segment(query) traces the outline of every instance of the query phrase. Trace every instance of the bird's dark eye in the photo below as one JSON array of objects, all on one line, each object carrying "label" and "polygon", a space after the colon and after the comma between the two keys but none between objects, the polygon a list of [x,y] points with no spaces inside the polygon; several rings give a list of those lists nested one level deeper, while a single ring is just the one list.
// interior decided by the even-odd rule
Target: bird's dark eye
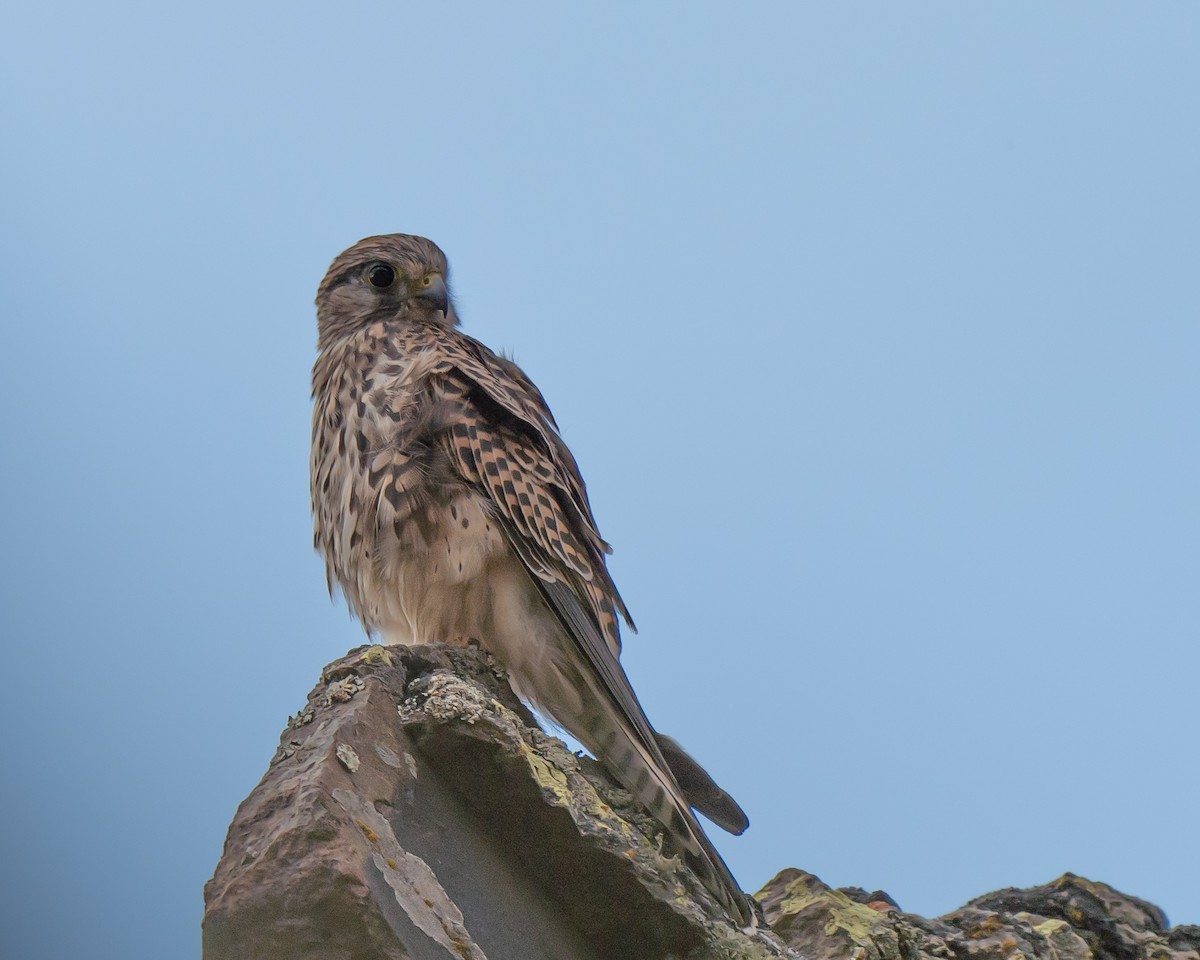
[{"label": "bird's dark eye", "polygon": [[394,282],[396,278],[395,270],[390,266],[382,263],[377,263],[368,268],[366,276],[371,285],[378,289],[385,289],[391,286]]}]

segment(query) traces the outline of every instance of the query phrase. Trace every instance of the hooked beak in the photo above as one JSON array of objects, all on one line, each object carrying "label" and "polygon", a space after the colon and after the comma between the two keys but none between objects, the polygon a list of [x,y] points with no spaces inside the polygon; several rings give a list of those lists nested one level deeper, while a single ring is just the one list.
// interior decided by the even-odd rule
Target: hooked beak
[{"label": "hooked beak", "polygon": [[441,312],[444,316],[448,315],[449,295],[444,279],[440,274],[432,274],[423,278],[415,296],[429,303]]}]

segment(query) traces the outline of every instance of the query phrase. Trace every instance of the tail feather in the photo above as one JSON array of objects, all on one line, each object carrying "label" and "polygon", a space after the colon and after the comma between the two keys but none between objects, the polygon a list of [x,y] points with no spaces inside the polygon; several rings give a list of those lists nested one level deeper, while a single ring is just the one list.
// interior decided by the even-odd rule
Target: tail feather
[{"label": "tail feather", "polygon": [[666,830],[669,841],[679,850],[705,887],[731,916],[746,926],[753,926],[756,921],[745,895],[690,810],[690,800],[677,782],[657,743],[647,747],[628,729],[628,725],[601,695],[589,699],[579,720],[577,736],[605,767]]},{"label": "tail feather", "polygon": [[[580,596],[562,581],[542,579],[531,574],[529,578],[562,628],[560,648],[544,650],[547,662],[527,666],[534,674],[523,678],[510,660],[510,676],[551,718],[578,739],[633,796],[663,825],[670,840],[727,914],[745,926],[756,926],[757,920],[747,898],[691,811],[692,799],[675,778],[678,771],[698,800],[697,809],[715,812],[714,821],[728,829],[746,826],[745,814],[674,740],[659,737],[653,730],[614,651],[609,646]],[[678,770],[664,757],[664,739]],[[515,546],[522,542],[510,530],[506,530]]]},{"label": "tail feather", "polygon": [[720,787],[697,761],[687,753],[677,741],[667,735],[655,732],[655,739],[688,804],[724,830],[736,835],[742,834],[749,827],[749,819],[733,797]]}]

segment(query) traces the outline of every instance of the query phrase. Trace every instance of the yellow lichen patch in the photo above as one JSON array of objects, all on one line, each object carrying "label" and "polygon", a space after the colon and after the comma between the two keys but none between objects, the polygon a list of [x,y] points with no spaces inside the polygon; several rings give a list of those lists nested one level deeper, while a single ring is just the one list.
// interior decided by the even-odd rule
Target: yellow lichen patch
[{"label": "yellow lichen patch", "polygon": [[1047,938],[1051,938],[1065,928],[1069,928],[1069,924],[1060,919],[1048,919],[1043,922],[1033,926],[1033,929]]},{"label": "yellow lichen patch", "polygon": [[378,644],[373,644],[366,649],[358,658],[359,662],[368,664],[375,663],[381,663],[387,666],[391,666],[393,662],[392,657],[386,646]]},{"label": "yellow lichen patch", "polygon": [[815,879],[806,874],[790,882],[785,890],[785,896],[779,907],[780,913],[796,915],[814,904],[822,903],[828,912],[828,919],[823,932],[828,936],[832,936],[843,930],[855,944],[869,944],[871,940],[871,929],[881,922],[880,915],[868,906],[854,901],[839,891],[831,889],[820,889],[810,885],[809,881]]},{"label": "yellow lichen patch", "polygon": [[[796,915],[820,898],[820,894],[809,887],[808,882],[808,875],[806,874],[790,882],[785,889],[784,897],[779,905],[779,911],[783,914]],[[756,896],[760,898],[764,895],[764,891],[760,891]]]},{"label": "yellow lichen patch", "polygon": [[398,869],[397,864],[395,860],[391,858],[387,858],[385,862],[390,869],[394,870]]},{"label": "yellow lichen patch", "polygon": [[871,927],[878,920],[878,915],[867,907],[852,900],[836,891],[830,891],[828,897],[830,918],[825,927],[825,935],[833,935],[842,930],[857,944],[870,942]]},{"label": "yellow lichen patch", "polygon": [[552,794],[560,805],[582,811],[591,819],[594,825],[607,827],[627,840],[633,836],[633,829],[623,820],[615,816],[612,810],[588,784],[580,777],[581,786],[573,791],[568,776],[560,767],[527,744],[522,743],[520,749],[528,765],[535,782]]},{"label": "yellow lichen patch", "polygon": [[532,773],[536,784],[549,790],[564,804],[568,803],[571,797],[571,793],[566,775],[557,767],[525,744],[521,744],[521,751]]},{"label": "yellow lichen patch", "polygon": [[371,827],[361,820],[354,820],[356,824],[371,844],[378,845],[379,840],[378,836]]}]

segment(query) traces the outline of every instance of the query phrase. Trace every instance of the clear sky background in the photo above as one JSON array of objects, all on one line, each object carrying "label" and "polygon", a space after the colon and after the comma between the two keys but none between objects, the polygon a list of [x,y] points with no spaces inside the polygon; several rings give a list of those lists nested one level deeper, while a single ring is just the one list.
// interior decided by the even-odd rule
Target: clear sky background
[{"label": "clear sky background", "polygon": [[996,887],[1043,883],[1069,869],[1158,903],[1178,922],[1200,922],[1200,846],[1197,679],[1200,656],[1200,7],[1193,3],[599,4],[9,3],[0,42],[2,126],[3,673],[2,956],[25,959],[198,957],[201,897],[235,808],[264,772],[281,730],[325,665],[363,637],[328,596],[310,541],[307,478],[314,289],[333,255],[366,234],[425,233],[447,250],[466,331],[514,355],[545,392],[585,473],[618,582],[640,626],[624,660],[652,720],[699,755],[751,814],[748,834],[715,839],[747,889],[794,864],[833,884],[884,888],[908,910],[937,915]]}]

